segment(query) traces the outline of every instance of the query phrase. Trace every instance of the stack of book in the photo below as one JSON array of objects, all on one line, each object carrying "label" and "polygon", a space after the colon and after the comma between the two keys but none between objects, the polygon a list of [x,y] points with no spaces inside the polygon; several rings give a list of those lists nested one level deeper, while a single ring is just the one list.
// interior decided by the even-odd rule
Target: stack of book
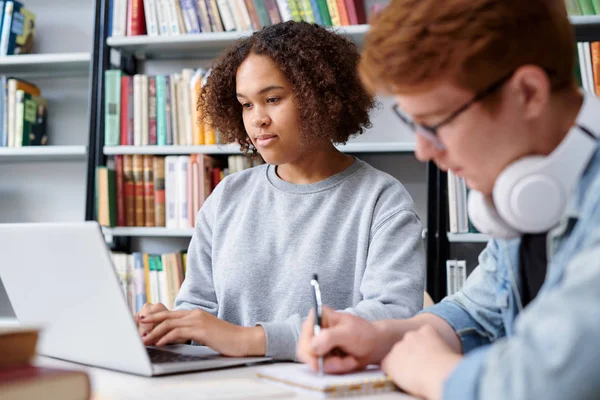
[{"label": "stack of book", "polygon": [[447,175],[449,218],[449,233],[480,233],[472,224],[469,218],[468,213],[467,200],[469,191],[463,178],[457,177],[452,171],[448,171]]},{"label": "stack of book", "polygon": [[110,7],[112,11],[110,32],[113,37],[138,35],[163,36],[212,32],[237,31],[251,31],[289,20],[310,22],[325,26],[343,26],[365,24],[370,13],[382,7],[378,3],[366,8],[364,0],[111,0]]},{"label": "stack of book", "polygon": [[42,97],[40,89],[35,84],[19,79],[0,75],[0,147],[18,147],[40,145],[46,145],[48,141],[47,128],[47,100]]},{"label": "stack of book", "polygon": [[225,176],[263,163],[262,159],[252,159],[242,156],[228,156],[226,163],[208,155],[194,154],[188,155],[163,157],[148,155],[117,155],[104,166],[97,167],[97,220],[101,225],[111,227],[117,226],[142,227],[190,228],[195,227],[196,215],[212,191]]},{"label": "stack of book", "polygon": [[579,85],[586,92],[600,96],[600,42],[579,42],[577,45],[577,56],[578,60],[576,68],[576,75]]},{"label": "stack of book", "polygon": [[23,54],[28,54],[32,52],[35,33],[35,24],[36,18],[35,14],[25,8],[21,2],[17,1],[6,1],[0,0],[0,56]]},{"label": "stack of book", "polygon": [[124,76],[120,70],[106,70],[105,75],[105,146],[130,145],[138,146],[147,145],[196,145],[217,144],[221,142],[216,133],[211,126],[203,122],[203,118],[197,104],[201,89],[210,71],[199,69],[195,70],[187,68],[180,73],[154,76],[139,74],[132,76]]},{"label": "stack of book", "polygon": [[39,334],[38,329],[21,327],[0,328],[0,397],[4,400],[39,399],[58,400],[76,400],[89,399],[91,394],[89,377],[85,372],[80,371],[34,366],[32,362],[34,356]]},{"label": "stack of book", "polygon": [[116,252],[112,253],[113,260],[116,272],[122,287],[123,293],[133,314],[139,312],[145,303],[162,303],[169,309],[173,309],[175,298],[185,277],[187,258],[187,251],[183,250],[174,253],[162,254],[150,254],[138,252],[131,254]]}]

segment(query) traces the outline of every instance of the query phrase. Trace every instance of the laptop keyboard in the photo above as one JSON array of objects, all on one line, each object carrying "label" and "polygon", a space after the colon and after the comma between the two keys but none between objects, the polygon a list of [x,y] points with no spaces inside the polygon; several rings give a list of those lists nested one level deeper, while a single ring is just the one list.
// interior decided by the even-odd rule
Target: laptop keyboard
[{"label": "laptop keyboard", "polygon": [[208,359],[204,356],[199,356],[187,355],[174,352],[170,351],[153,348],[146,348],[148,354],[152,363],[156,364],[177,362],[196,361],[200,361]]}]

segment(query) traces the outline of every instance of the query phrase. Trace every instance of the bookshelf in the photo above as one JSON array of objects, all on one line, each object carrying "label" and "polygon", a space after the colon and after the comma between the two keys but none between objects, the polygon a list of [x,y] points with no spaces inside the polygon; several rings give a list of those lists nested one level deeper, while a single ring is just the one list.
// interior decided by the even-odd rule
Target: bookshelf
[{"label": "bookshelf", "polygon": [[[241,32],[234,31],[230,32],[214,32],[195,34],[188,34],[176,36],[150,36],[142,35],[138,36],[108,37],[106,42],[109,47],[147,60],[154,59],[163,59],[174,58],[178,59],[209,55],[213,56],[243,37],[251,35],[252,31]],[[356,25],[330,29],[347,35],[359,45],[363,43],[364,34],[368,31],[369,25]]]},{"label": "bookshelf", "polygon": [[26,146],[28,147],[14,148],[8,148],[0,147],[0,162],[40,162],[63,161],[71,161],[75,160],[80,161],[84,161],[87,155],[87,150],[86,146]]},{"label": "bookshelf", "polygon": [[82,2],[74,0],[60,0],[49,3],[43,0],[26,0],[25,7],[36,14],[36,32],[32,54],[16,55],[0,57],[0,74],[27,80],[41,88],[41,95],[48,100],[47,132],[49,141],[47,146],[12,148],[0,147],[0,190],[1,194],[0,223],[11,222],[83,221],[85,217],[86,187],[87,181],[86,173],[89,138],[89,125],[90,77],[94,65],[92,46],[94,39],[94,21],[95,7],[93,2]]},{"label": "bookshelf", "polygon": [[[222,145],[177,146],[105,146],[103,149],[105,155],[134,154],[168,155],[177,154],[208,154],[212,155],[227,154],[241,154],[238,146],[234,144],[226,144]],[[348,153],[412,153],[415,148],[415,144],[410,142],[355,143],[351,143],[344,145],[335,146],[341,151]]]}]

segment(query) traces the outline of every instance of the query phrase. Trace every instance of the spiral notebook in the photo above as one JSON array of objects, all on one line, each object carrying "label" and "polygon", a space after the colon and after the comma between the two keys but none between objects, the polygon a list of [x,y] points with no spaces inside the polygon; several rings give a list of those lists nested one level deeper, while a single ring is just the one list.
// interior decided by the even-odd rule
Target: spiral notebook
[{"label": "spiral notebook", "polygon": [[320,376],[304,364],[278,364],[259,368],[257,371],[257,376],[262,379],[315,393],[319,393],[324,397],[341,397],[388,392],[396,390],[396,387],[390,378],[383,373],[379,368],[374,366],[360,372],[342,375],[328,375]]}]

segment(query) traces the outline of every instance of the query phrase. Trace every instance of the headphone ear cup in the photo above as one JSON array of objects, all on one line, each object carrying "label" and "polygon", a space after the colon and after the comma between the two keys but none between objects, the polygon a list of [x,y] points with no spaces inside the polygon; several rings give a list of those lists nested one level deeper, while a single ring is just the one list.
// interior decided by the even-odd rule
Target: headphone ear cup
[{"label": "headphone ear cup", "polygon": [[486,198],[481,192],[471,190],[469,194],[468,203],[468,213],[472,223],[476,229],[483,233],[499,239],[510,239],[520,236],[520,232],[512,227],[503,220],[492,203],[490,199]]},{"label": "headphone ear cup", "polygon": [[559,220],[565,207],[566,199],[566,190],[553,174],[549,160],[541,156],[528,156],[511,164],[499,176],[494,186],[493,195],[495,209],[505,222],[520,232],[539,233],[547,231]]}]

